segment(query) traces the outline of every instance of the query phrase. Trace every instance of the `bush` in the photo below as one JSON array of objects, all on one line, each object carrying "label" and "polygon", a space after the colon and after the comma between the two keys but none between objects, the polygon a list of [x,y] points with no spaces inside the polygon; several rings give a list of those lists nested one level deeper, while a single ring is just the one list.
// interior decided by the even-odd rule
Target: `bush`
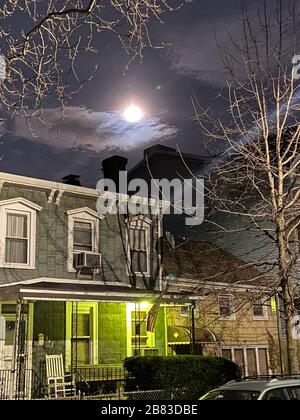
[{"label": "bush", "polygon": [[127,358],[123,364],[129,373],[129,377],[126,382],[126,391],[139,390],[165,390],[171,394],[177,399],[187,399],[189,400],[198,399],[202,394],[227,382],[241,377],[241,370],[236,364],[224,358],[209,356],[208,357],[189,355],[184,356],[164,357],[155,356],[149,357],[144,357],[140,356]]}]

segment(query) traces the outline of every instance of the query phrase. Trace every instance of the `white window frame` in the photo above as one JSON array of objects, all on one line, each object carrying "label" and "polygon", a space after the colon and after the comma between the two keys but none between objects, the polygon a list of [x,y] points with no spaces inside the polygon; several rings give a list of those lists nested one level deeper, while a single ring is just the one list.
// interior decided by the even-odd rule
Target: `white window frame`
[{"label": "white window frame", "polygon": [[73,267],[73,255],[85,251],[74,251],[74,228],[75,222],[91,223],[92,227],[92,249],[91,253],[95,253],[96,254],[100,252],[99,221],[105,217],[98,214],[98,213],[87,207],[83,208],[75,209],[67,211],[68,219],[68,247],[67,270],[71,273],[75,273],[76,271]]},{"label": "white window frame", "polygon": [[[235,312],[235,299],[233,295],[231,294],[222,293],[218,295],[218,300],[219,316],[221,320],[234,320],[236,319]],[[220,299],[226,297],[224,298],[229,298],[230,302],[231,314],[227,316],[221,315],[220,306]]]},{"label": "white window frame", "polygon": [[[137,277],[150,277],[151,273],[151,230],[152,220],[149,218],[142,215],[141,215],[131,217],[127,222],[126,231],[127,257],[129,266],[127,264],[127,269],[128,275],[133,275]],[[129,237],[129,229],[145,230],[146,251],[147,271],[145,272],[130,272],[129,268],[131,268],[131,251]]]},{"label": "white window frame", "polygon": [[263,320],[268,320],[268,313],[266,303],[262,297],[260,300],[259,298],[260,304],[263,309],[263,314],[262,316],[258,316],[254,314],[254,305],[259,303],[257,302],[259,301],[254,301],[252,304],[252,310],[253,320],[258,320],[256,321]]},{"label": "white window frame", "polygon": [[[85,314],[90,314],[91,326],[91,332],[89,350],[89,365],[98,365],[98,343],[99,339],[98,337],[99,333],[98,314],[98,303],[94,302],[78,302],[78,313]],[[69,369],[71,365],[71,358],[72,336],[72,302],[66,302],[66,333],[65,362],[66,368]]]},{"label": "white window frame", "polygon": [[[36,219],[37,211],[41,211],[42,207],[32,202],[21,197],[18,198],[0,201],[0,267],[4,268],[21,269],[26,269],[35,270],[36,245]],[[27,248],[27,263],[20,263],[6,262],[5,258],[6,238],[7,222],[7,214],[13,214],[27,216],[28,245]]]},{"label": "white window frame", "polygon": [[248,349],[255,350],[255,358],[257,371],[257,375],[260,375],[260,368],[258,350],[262,349],[266,350],[268,373],[270,374],[272,373],[270,364],[269,351],[269,347],[266,345],[249,345],[243,346],[237,345],[234,345],[230,346],[221,346],[221,356],[222,354],[222,350],[230,350],[231,352],[231,360],[235,363],[235,359],[234,350],[243,350],[243,355],[245,372],[245,376],[249,376],[248,366],[247,351]]}]

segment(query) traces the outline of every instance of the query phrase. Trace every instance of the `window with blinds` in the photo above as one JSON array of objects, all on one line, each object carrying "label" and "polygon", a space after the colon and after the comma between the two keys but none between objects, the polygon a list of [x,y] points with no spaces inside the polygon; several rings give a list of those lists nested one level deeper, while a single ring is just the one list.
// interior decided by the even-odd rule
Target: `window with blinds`
[{"label": "window with blinds", "polygon": [[7,216],[6,230],[5,247],[5,263],[28,264],[29,250],[28,219],[28,215],[24,215],[8,213]]},{"label": "window with blinds", "polygon": [[87,222],[75,221],[74,224],[74,235],[73,244],[74,250],[79,251],[93,251],[93,243],[92,238],[93,230],[93,226],[91,222]]}]

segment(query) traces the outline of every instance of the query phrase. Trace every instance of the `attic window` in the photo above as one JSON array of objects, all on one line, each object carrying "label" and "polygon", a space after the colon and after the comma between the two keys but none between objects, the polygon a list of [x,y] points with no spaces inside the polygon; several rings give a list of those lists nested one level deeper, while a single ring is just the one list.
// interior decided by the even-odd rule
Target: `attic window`
[{"label": "attic window", "polygon": [[219,303],[219,312],[221,317],[224,318],[232,319],[234,315],[234,297],[231,295],[219,295],[218,299]]},{"label": "attic window", "polygon": [[128,258],[130,269],[129,271],[131,275],[138,276],[143,276],[150,277],[150,259],[151,237],[151,219],[141,216],[137,216],[130,218],[128,222],[127,233]]}]

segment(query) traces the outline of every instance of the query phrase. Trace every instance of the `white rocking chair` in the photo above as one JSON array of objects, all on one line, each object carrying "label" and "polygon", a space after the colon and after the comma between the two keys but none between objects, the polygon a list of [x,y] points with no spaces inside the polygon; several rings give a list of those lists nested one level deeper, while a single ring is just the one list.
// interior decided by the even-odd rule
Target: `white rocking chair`
[{"label": "white rocking chair", "polygon": [[46,374],[47,378],[48,398],[56,398],[70,396],[76,394],[76,389],[74,377],[73,375],[65,375],[63,362],[63,358],[62,354],[58,355],[46,355]]}]

